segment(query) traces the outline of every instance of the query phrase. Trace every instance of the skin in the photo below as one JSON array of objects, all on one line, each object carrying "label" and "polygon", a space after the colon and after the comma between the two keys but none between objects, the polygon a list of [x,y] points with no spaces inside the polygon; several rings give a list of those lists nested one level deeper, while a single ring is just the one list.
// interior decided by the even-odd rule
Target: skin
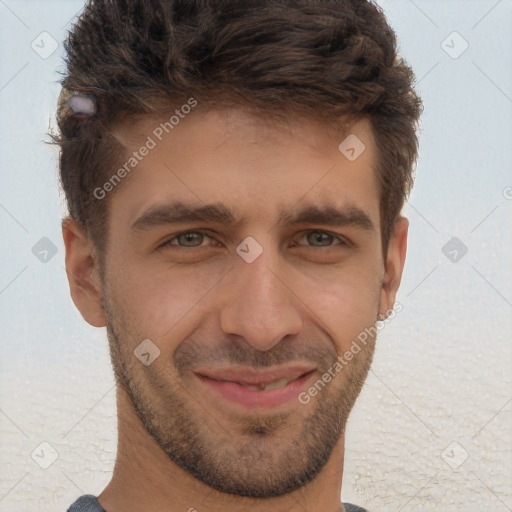
[{"label": "skin", "polygon": [[[96,327],[106,326],[117,384],[118,424],[118,453],[112,480],[98,498],[107,512],[166,511],[340,512],[346,420],[366,377],[375,347],[374,337],[307,405],[295,400],[277,408],[248,410],[208,391],[193,372],[205,368],[227,368],[236,363],[263,370],[301,362],[315,367],[310,386],[332,366],[337,356],[346,352],[358,335],[392,310],[405,262],[408,222],[403,216],[398,219],[384,259],[381,247],[378,186],[373,169],[377,156],[369,122],[359,121],[349,129],[367,148],[353,163],[337,150],[343,138],[317,123],[303,120],[285,124],[267,122],[239,108],[192,112],[140,162],[134,171],[112,192],[109,216],[109,240],[103,269],[92,241],[72,219],[63,222],[67,269],[72,299],[86,321]],[[139,231],[130,227],[150,207],[176,200],[193,204],[220,203],[237,210],[246,223],[223,225],[210,221],[159,225]],[[375,229],[367,230],[355,225],[333,226],[323,224],[277,225],[279,211],[292,212],[305,204],[355,206],[367,214]],[[113,132],[129,153],[141,146],[161,120],[150,118],[117,126]],[[159,356],[147,367],[134,355],[134,349],[147,338],[161,350]],[[242,259],[235,250],[248,235],[256,240],[263,251],[251,264]]]}]

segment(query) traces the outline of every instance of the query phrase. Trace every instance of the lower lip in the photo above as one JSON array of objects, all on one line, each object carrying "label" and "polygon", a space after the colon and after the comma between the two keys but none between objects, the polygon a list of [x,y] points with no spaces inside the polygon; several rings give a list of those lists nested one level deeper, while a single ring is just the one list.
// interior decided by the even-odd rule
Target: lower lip
[{"label": "lower lip", "polygon": [[274,408],[285,404],[293,400],[297,400],[299,393],[302,391],[313,372],[310,372],[278,389],[266,391],[254,390],[232,382],[224,382],[211,379],[201,375],[197,375],[202,382],[210,389],[219,394],[226,399],[249,408]]}]

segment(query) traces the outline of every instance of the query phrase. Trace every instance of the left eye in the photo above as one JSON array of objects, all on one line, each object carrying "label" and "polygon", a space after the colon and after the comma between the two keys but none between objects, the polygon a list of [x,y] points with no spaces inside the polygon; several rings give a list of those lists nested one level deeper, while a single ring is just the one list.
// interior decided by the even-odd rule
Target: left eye
[{"label": "left eye", "polygon": [[310,231],[302,236],[307,238],[308,242],[315,241],[319,241],[319,239],[325,241],[327,236],[327,241],[332,240],[338,240],[339,244],[317,245],[312,247],[326,247],[328,248],[334,245],[339,245],[343,247],[348,247],[349,243],[342,238],[338,236],[332,234],[328,232],[320,231]]},{"label": "left eye", "polygon": [[[168,246],[190,248],[195,248],[203,246],[201,242],[203,241],[205,237],[213,240],[213,238],[203,231],[190,231],[188,232],[180,233],[162,244],[162,246]],[[320,231],[310,231],[301,235],[301,239],[306,238],[309,243],[324,242],[326,241],[337,240],[337,244],[330,243],[326,245],[312,245],[309,247],[331,247],[334,245],[338,245],[342,247],[348,247],[350,244],[342,238],[328,232]],[[294,241],[294,246],[303,246],[298,244]],[[219,243],[215,241],[218,247]],[[172,243],[176,241],[179,243]]]}]

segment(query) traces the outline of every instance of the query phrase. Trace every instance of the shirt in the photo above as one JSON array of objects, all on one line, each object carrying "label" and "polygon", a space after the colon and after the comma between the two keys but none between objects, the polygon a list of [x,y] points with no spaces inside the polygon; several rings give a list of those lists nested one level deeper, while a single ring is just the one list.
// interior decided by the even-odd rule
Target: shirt
[{"label": "shirt", "polygon": [[[96,496],[91,495],[84,495],[79,498],[68,508],[67,512],[107,512],[101,506],[98,501]],[[366,510],[357,506],[351,504],[345,503],[344,506],[345,508],[345,512],[367,512]]]}]

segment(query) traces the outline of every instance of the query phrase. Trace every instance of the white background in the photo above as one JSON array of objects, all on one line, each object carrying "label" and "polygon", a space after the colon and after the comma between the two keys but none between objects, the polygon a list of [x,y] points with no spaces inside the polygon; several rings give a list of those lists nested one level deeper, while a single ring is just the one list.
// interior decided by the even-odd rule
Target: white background
[{"label": "white background", "polygon": [[[512,343],[511,231],[512,191],[512,4],[510,0],[381,0],[400,42],[400,52],[414,69],[424,106],[416,185],[405,211],[411,223],[408,256],[398,299],[404,308],[381,333],[372,370],[349,421],[342,498],[374,511],[483,511],[504,512],[512,510]],[[105,331],[89,327],[80,316],[69,298],[60,228],[63,200],[57,184],[57,151],[44,143],[60,89],[58,70],[62,70],[62,42],[83,2],[67,0],[54,1],[0,0],[0,221],[3,245],[0,254],[0,299],[2,347],[0,361],[0,510],[9,512],[64,511],[81,493],[99,494],[111,478],[116,448],[115,390]],[[44,264],[32,252],[32,247],[44,236],[56,245],[57,254]],[[441,248],[454,236],[467,247],[467,253],[455,264],[444,255]],[[33,40],[42,50],[50,51],[52,38],[59,43],[55,53],[44,59],[30,47]],[[41,468],[31,457],[50,460],[51,450],[47,443],[59,454],[48,469]],[[454,55],[462,50],[465,40],[469,46],[457,59],[447,54],[443,46]]]}]

